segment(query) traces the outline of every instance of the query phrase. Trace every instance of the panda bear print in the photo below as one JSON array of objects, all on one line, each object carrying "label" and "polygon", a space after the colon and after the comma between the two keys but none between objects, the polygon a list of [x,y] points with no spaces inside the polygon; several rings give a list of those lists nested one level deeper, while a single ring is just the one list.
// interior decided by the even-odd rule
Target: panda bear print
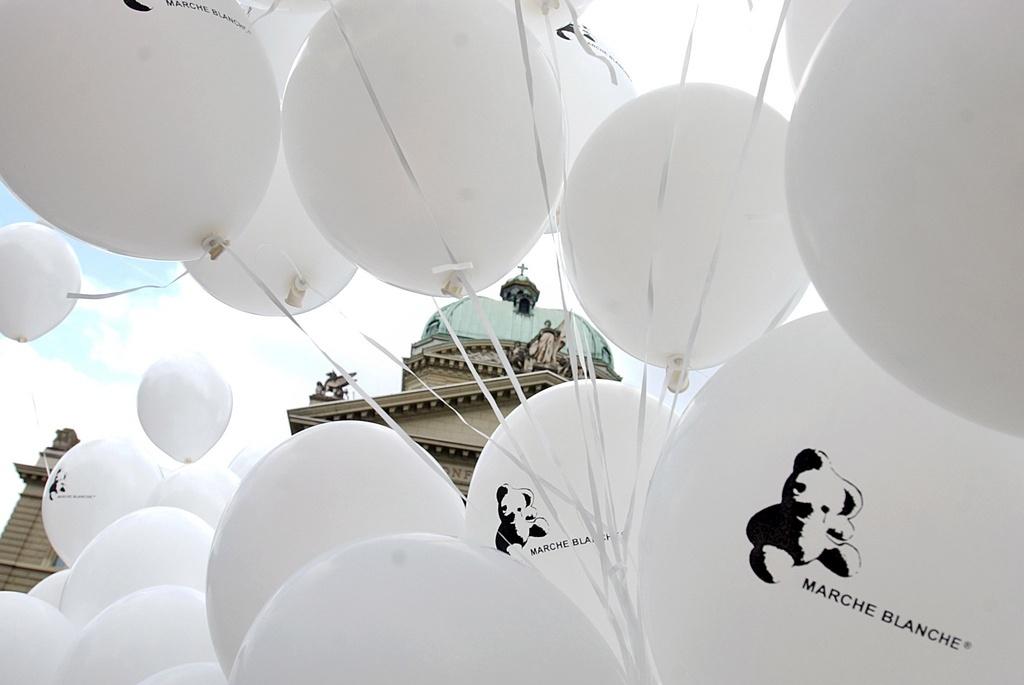
[{"label": "panda bear print", "polygon": [[772,584],[780,582],[791,568],[818,562],[838,577],[851,577],[861,569],[861,557],[858,549],[849,543],[854,534],[853,519],[863,507],[863,496],[858,488],[835,471],[826,453],[819,450],[805,449],[796,456],[792,472],[784,484],[781,501],[754,514],[747,523],[746,534],[753,547],[749,555],[750,567],[760,580]]},{"label": "panda bear print", "polygon": [[547,520],[538,516],[537,510],[533,505],[534,495],[531,490],[523,488],[515,488],[506,483],[498,487],[496,494],[498,508],[499,524],[495,539],[495,546],[498,551],[508,554],[511,546],[524,547],[531,538],[546,537],[548,530]]}]

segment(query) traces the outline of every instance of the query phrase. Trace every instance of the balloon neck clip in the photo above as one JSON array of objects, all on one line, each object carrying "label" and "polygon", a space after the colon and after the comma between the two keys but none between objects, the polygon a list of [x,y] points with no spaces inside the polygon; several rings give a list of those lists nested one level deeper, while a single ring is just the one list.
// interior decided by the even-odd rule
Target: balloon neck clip
[{"label": "balloon neck clip", "polygon": [[302,307],[304,298],[308,289],[309,284],[302,276],[296,275],[291,282],[288,294],[285,300],[286,304],[297,309]]},{"label": "balloon neck clip", "polygon": [[21,343],[27,343],[29,342],[27,337],[23,336],[17,336],[19,337],[15,338],[16,342]]},{"label": "balloon neck clip", "polygon": [[668,390],[676,394],[680,394],[686,391],[689,387],[689,377],[685,357],[680,355],[671,357],[666,368],[666,383]]},{"label": "balloon neck clip", "polygon": [[230,242],[222,239],[216,236],[210,236],[205,239],[202,244],[203,248],[209,255],[211,260],[215,260],[221,256],[226,248],[230,245]]},{"label": "balloon neck clip", "polygon": [[560,9],[560,0],[539,0],[540,8],[543,14],[548,14],[550,11]]},{"label": "balloon neck clip", "polygon": [[445,281],[441,287],[441,293],[447,296],[458,298],[462,298],[465,294],[465,288],[463,283],[461,273],[467,271],[474,269],[473,262],[465,262],[463,263],[448,264],[437,266],[432,269],[432,273],[436,275],[444,275]]}]

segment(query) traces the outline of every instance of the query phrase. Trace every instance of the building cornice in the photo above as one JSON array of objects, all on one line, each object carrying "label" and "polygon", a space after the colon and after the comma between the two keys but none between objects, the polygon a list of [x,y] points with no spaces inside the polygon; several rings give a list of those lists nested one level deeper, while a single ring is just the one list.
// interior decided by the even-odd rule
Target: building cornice
[{"label": "building cornice", "polygon": [[[292,409],[287,412],[290,425],[306,427],[340,419],[378,421],[376,413],[364,399],[353,399],[318,403],[305,407]],[[376,402],[390,415],[407,415],[449,410],[429,391],[421,388],[375,397]],[[462,406],[485,401],[483,394],[474,380],[441,386],[432,390],[457,409]],[[566,382],[561,376],[546,370],[517,375],[525,395],[530,396],[546,388]],[[513,385],[507,376],[484,379],[484,385],[496,400],[516,396]]]},{"label": "building cornice", "polygon": [[43,466],[14,463],[14,466],[18,474],[26,484],[45,484],[48,479],[48,473]]}]

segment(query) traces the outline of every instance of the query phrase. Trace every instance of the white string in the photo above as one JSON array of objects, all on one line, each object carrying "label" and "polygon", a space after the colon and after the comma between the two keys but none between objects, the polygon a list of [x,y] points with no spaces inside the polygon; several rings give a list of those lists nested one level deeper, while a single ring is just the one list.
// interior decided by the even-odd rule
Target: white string
[{"label": "white string", "polygon": [[[374,106],[381,124],[389,139],[408,180],[418,194],[436,229],[451,263],[459,263],[444,236],[408,160],[386,115],[366,70],[345,28],[336,2],[332,0],[331,9],[339,33],[347,45],[368,96]],[[520,46],[524,56],[524,65],[527,77],[528,94],[530,95],[534,126],[534,140],[537,157],[541,172],[547,215],[551,217],[551,207],[543,164],[543,160],[533,103],[532,72],[530,68],[525,35],[525,27],[522,21],[522,9],[517,0],[517,13],[520,32]],[[510,377],[517,389],[517,393],[521,395],[521,390],[513,373]],[[590,524],[581,514],[584,525]]]},{"label": "white string", "polygon": [[465,497],[437,461],[432,457],[417,443],[408,434],[379,404],[374,398],[361,387],[353,376],[327,353],[304,328],[261,278],[228,246],[220,241],[215,241],[216,245],[222,247],[262,291],[280,312],[303,334],[354,390],[393,431],[406,443],[428,468],[444,480],[449,487],[464,501]]},{"label": "white string", "polygon": [[[518,36],[530,108],[538,173],[544,197],[549,221],[554,221],[548,189],[548,182],[539,133],[535,105],[534,82],[522,4],[522,0],[515,0],[514,4]],[[463,274],[459,273],[458,277],[462,282],[465,289],[469,293],[480,320],[487,330],[497,353],[507,373],[513,381],[513,385],[528,417],[542,438],[542,443],[550,456],[552,452],[545,436],[533,419],[518,382],[505,354],[496,337],[474,291]],[[607,562],[604,546],[605,538],[602,518],[595,499],[595,509],[594,514],[598,529],[592,532],[592,537],[601,552],[602,564],[603,568]],[[552,461],[561,469],[561,465]],[[570,494],[575,494],[570,487]]]},{"label": "white string", "polygon": [[66,297],[69,299],[84,300],[99,300],[108,299],[128,294],[147,289],[164,289],[173,285],[183,278],[189,273],[186,269],[171,281],[163,285],[152,284],[139,286],[119,291],[107,293],[90,294],[82,293],[67,293]]},{"label": "white string", "polygon": [[[442,308],[438,307],[435,300],[438,314],[450,337],[455,344],[478,386],[484,394],[492,408],[504,435],[508,436],[520,456],[517,464],[536,486],[537,492],[556,524],[565,537],[570,537],[569,528],[563,523],[560,515],[548,496],[547,488],[548,480],[541,477],[533,467],[526,453],[515,439],[515,434],[507,425],[504,417],[476,369],[458,335],[454,330]],[[599,586],[577,552],[573,552],[573,556],[598,599],[609,615],[609,619],[623,654],[628,654],[628,647],[619,627],[606,591]],[[596,518],[584,507],[566,474],[560,468],[560,462],[555,461],[559,474],[566,483],[569,490],[568,502],[594,539],[592,520]],[[528,407],[520,394],[520,405],[532,421]],[[513,373],[508,375],[514,386],[519,386],[517,376]],[[543,434],[534,423],[535,434],[543,438]],[[504,354],[504,349],[498,344],[499,356]],[[484,327],[490,327],[489,320],[485,320]],[[602,580],[606,579],[607,575],[602,575]],[[549,451],[548,458],[552,461]]]},{"label": "white string", "polygon": [[[618,77],[613,62],[605,55],[599,55],[594,51],[582,29],[577,10],[574,5],[570,0],[565,0],[565,3],[570,13],[573,24],[573,30],[579,44],[586,54],[603,62],[606,66],[609,72],[610,80],[613,85],[618,85]],[[545,17],[548,22],[548,28],[550,33],[550,22],[547,18],[549,13],[545,11]]]},{"label": "white string", "polygon": [[[546,433],[541,428],[525,398],[525,394],[503,348],[500,343],[475,291],[462,274],[455,274],[467,292],[476,312],[478,321],[482,324],[519,399],[521,408],[539,440],[548,462],[554,464],[566,486],[578,513],[586,511],[572,480],[568,477],[560,460],[556,458]],[[614,571],[618,567],[612,564],[606,545],[611,536],[605,537],[604,523],[598,512],[594,511],[594,525],[581,514],[580,518],[597,551],[603,580],[610,581],[621,606],[629,606],[628,597],[624,596],[620,574]],[[612,628],[619,634],[621,628],[614,616],[614,611],[610,603],[603,601],[611,619]],[[635,619],[630,612],[622,611],[630,633],[636,633]],[[632,665],[632,650],[624,644],[622,655],[628,670]],[[602,597],[602,593],[592,584],[594,590],[598,597]]]},{"label": "white string", "polygon": [[[659,247],[661,233],[656,224],[651,231],[650,258],[646,296],[647,316],[645,335],[642,384],[637,416],[636,463],[636,476],[631,488],[626,520],[623,527],[623,545],[628,556],[633,532],[634,511],[639,489],[646,424],[648,369],[648,356],[657,298],[654,279],[655,257],[660,251]],[[677,89],[675,115],[660,177],[657,201],[658,225],[662,216],[667,193],[675,148],[681,122],[684,98],[683,94],[688,78],[696,29],[699,19],[701,6],[699,1],[695,7],[683,55],[683,60]]]},{"label": "white string", "polygon": [[430,221],[436,229],[441,243],[451,264],[457,264],[464,260],[457,259],[445,237],[440,224],[436,217],[393,127],[382,105],[363,62],[348,34],[337,6],[338,0],[329,0],[336,27],[347,47],[358,72],[366,93],[374,107],[380,123],[391,144],[393,150],[407,179],[420,199]]},{"label": "white string", "polygon": [[[598,551],[602,566],[605,592],[612,572],[621,580],[617,571],[624,562],[623,544],[618,535],[617,517],[614,512],[614,499],[608,469],[607,451],[602,426],[597,376],[588,346],[576,344],[580,338],[573,314],[567,305],[559,244],[552,234],[564,322],[569,322],[568,338],[570,365],[576,405],[584,435],[582,437],[593,508],[598,519],[599,535],[594,538],[602,541]],[[593,462],[586,436],[587,423],[579,388],[579,377],[574,359],[578,356],[585,362],[592,387],[591,413],[603,469],[605,507],[609,514],[613,534],[611,538],[615,564],[611,564],[604,546],[606,527],[598,515],[600,511],[598,503],[599,490],[595,481]],[[566,116],[561,72],[554,43],[550,17],[545,11],[545,20],[555,76],[563,112],[562,125],[565,141],[561,167],[564,198],[568,183],[568,153],[570,132]],[[636,631],[635,627],[630,629],[634,636],[632,644],[622,646],[622,659],[628,673],[633,674],[638,670],[635,639]],[[631,607],[620,582],[615,584],[622,614],[628,626],[634,626],[639,617],[629,616]],[[570,6],[578,41],[585,46],[574,8]],[[621,629],[609,607],[614,629],[620,633]],[[540,176],[543,184],[545,177],[543,167],[539,166]],[[552,217],[549,211],[549,219],[557,224],[558,212]],[[521,14],[518,18],[518,28],[523,31]],[[571,242],[571,238],[567,233],[565,238]]]},{"label": "white string", "polygon": [[[552,235],[555,251],[556,266],[563,313],[563,327],[567,321],[570,326],[567,339],[569,350],[570,364],[575,400],[582,427],[586,427],[579,389],[579,381],[576,364],[572,361],[578,355],[582,361],[588,349],[584,345],[577,345],[580,338],[573,313],[567,306],[564,283],[557,242]],[[571,131],[568,125],[561,72],[554,40],[554,35],[549,12],[544,13],[552,64],[556,79],[556,84],[562,109],[562,127],[564,142],[561,169],[563,196],[568,185],[568,159]],[[604,493],[606,510],[610,512],[613,528],[615,527],[614,504],[608,473],[603,431],[597,431],[605,477]],[[589,445],[585,444],[589,480],[591,484],[592,505],[596,513],[600,511],[597,500],[598,492],[595,488],[592,461],[589,455]],[[595,408],[599,406],[599,397],[595,374],[592,371],[589,375],[593,388],[593,401]],[[574,18],[578,41],[583,45],[585,40],[579,34],[579,22],[571,3],[567,2]],[[542,184],[546,181],[546,175],[542,164],[538,168]],[[517,28],[522,32],[526,30],[520,14]],[[553,216],[548,213],[557,230],[558,212]],[[599,409],[595,409],[595,413],[598,418],[597,425],[601,426]],[[613,540],[613,550],[617,551],[617,535]],[[529,63],[524,55],[524,63]],[[602,534],[605,526],[600,526]],[[589,50],[589,44],[584,48]]]},{"label": "white string", "polygon": [[[360,335],[388,358],[410,374],[441,403],[454,413],[463,424],[508,457],[512,463],[525,472],[535,484],[539,484],[571,505],[568,497],[549,481],[533,471],[532,467],[521,458],[513,454],[490,436],[470,424],[463,415],[421,378],[407,365],[377,341],[367,334],[359,330]],[[483,382],[477,374],[457,335],[451,329],[443,313],[438,307],[438,312],[444,321],[449,333],[462,353],[466,364],[471,370],[480,388],[491,403],[501,423],[504,419]],[[546,504],[551,512],[552,518],[561,529],[564,536],[568,537],[569,533],[549,500]],[[596,586],[596,582],[577,555],[577,560],[590,583]],[[532,558],[523,553],[516,556],[531,566],[537,567]],[[521,450],[516,441],[513,433],[506,427],[505,432],[516,447]],[[311,290],[325,300],[323,294],[311,286]],[[502,535],[511,550],[515,546]],[[603,603],[607,604],[607,598],[599,595]],[[338,310],[339,315],[347,320],[343,312]]]},{"label": "white string", "polygon": [[704,309],[718,266],[727,221],[738,193],[742,172],[747,160],[763,107],[770,74],[777,47],[792,0],[783,0],[778,21],[768,55],[763,69],[760,83],[751,118],[744,140],[731,186],[720,222],[715,246],[703,284],[697,310],[688,339],[685,359],[689,360],[702,322]]},{"label": "white string", "polygon": [[544,164],[543,151],[536,114],[533,71],[531,65],[527,34],[523,13],[522,0],[515,0],[514,4],[521,55],[523,63],[529,104],[531,113],[531,119],[535,153],[548,219],[552,221],[552,206],[548,186],[547,172]]}]

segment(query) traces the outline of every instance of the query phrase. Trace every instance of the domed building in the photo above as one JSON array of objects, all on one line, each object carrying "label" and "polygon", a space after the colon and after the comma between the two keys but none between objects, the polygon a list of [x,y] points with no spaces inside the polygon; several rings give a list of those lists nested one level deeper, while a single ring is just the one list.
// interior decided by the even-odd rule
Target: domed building
[{"label": "domed building", "polygon": [[[520,404],[511,381],[491,342],[487,324],[499,340],[526,397],[573,378],[564,310],[537,308],[540,291],[521,269],[520,275],[507,281],[500,289],[501,300],[477,297],[488,324],[478,318],[476,304],[468,297],[442,307],[443,317],[436,313],[427,320],[420,339],[412,344],[410,354],[404,361],[410,371],[402,371],[402,392],[374,398],[409,435],[437,459],[464,493],[485,442],[424,387],[424,383],[455,408],[476,429],[489,436],[499,424],[465,361],[467,356],[502,411],[506,415]],[[320,383],[308,406],[288,411],[291,433],[328,421],[359,420],[384,423],[363,399],[351,399],[345,382],[332,373]],[[581,347],[597,378],[619,381],[608,341],[585,320],[573,317]],[[448,330],[455,335],[465,351],[465,358]],[[578,374],[581,366],[577,352]]]}]

